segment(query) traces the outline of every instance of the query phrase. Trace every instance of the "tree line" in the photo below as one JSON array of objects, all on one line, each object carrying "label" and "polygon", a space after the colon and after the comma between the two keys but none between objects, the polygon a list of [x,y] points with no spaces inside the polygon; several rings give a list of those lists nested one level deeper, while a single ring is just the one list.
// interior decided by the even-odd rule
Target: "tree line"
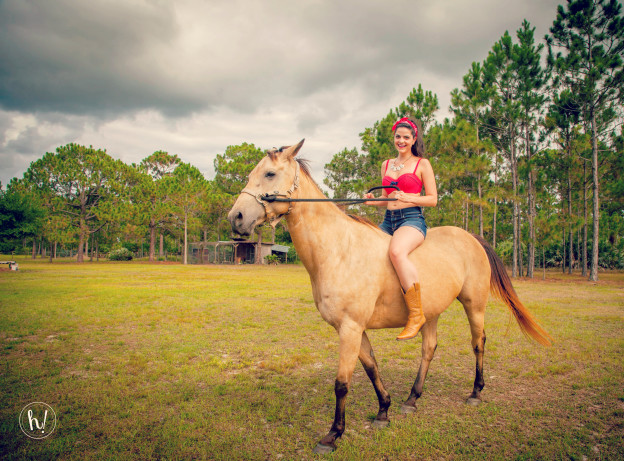
[{"label": "tree line", "polygon": [[[534,36],[535,29],[525,19],[513,37],[507,31],[493,46],[483,61],[474,61],[462,79],[462,85],[451,92],[451,117],[438,124],[434,116],[439,109],[438,96],[418,85],[401,104],[361,134],[362,150],[344,148],[325,168],[325,184],[341,196],[359,195],[368,188],[379,183],[379,164],[394,155],[391,127],[395,120],[406,115],[422,119],[427,147],[438,184],[439,200],[437,208],[425,210],[429,225],[456,225],[487,238],[511,266],[513,275],[533,277],[536,267],[558,265],[571,272],[575,265],[592,280],[597,280],[599,267],[624,268],[624,201],[622,107],[624,96],[623,51],[624,22],[618,1],[596,0],[569,0],[565,6],[559,6],[549,34],[539,43]],[[369,210],[372,218],[380,220],[379,211]]]},{"label": "tree line", "polygon": [[[530,23],[525,20],[513,36],[505,32],[482,60],[473,62],[458,87],[451,92],[451,118],[437,122],[438,96],[418,85],[400,105],[360,134],[361,148],[343,148],[325,167],[324,183],[335,197],[355,197],[379,183],[380,162],[395,155],[390,128],[398,117],[413,116],[422,120],[425,140],[438,184],[439,206],[425,211],[429,226],[455,225],[485,237],[511,267],[513,276],[533,276],[537,267],[558,266],[571,273],[575,266],[593,281],[598,278],[598,266],[624,269],[624,177],[622,106],[624,95],[624,22],[619,2],[611,0],[571,0],[559,7],[549,34],[539,42]],[[264,156],[264,150],[245,143],[228,148],[214,159],[216,176],[207,181],[197,168],[164,151],[155,152],[137,164],[127,165],[99,149],[73,144],[60,147],[32,163],[22,179],[14,178],[0,196],[0,251],[7,253],[32,243],[32,256],[48,252],[52,258],[58,248],[75,250],[78,262],[123,245],[145,253],[151,261],[179,251],[186,263],[189,242],[203,242],[230,238],[226,215],[254,165]],[[286,228],[281,224],[270,238],[285,244],[291,242]],[[377,207],[361,207],[356,211],[378,221],[382,218]]]},{"label": "tree line", "polygon": [[214,160],[216,175],[213,180],[207,180],[197,168],[164,151],[156,151],[137,164],[129,165],[114,159],[103,150],[76,144],[62,146],[32,163],[21,179],[14,178],[0,196],[0,219],[3,227],[0,233],[0,252],[7,253],[22,249],[26,241],[32,243],[32,256],[48,254],[52,260],[60,249],[74,251],[77,261],[83,262],[86,255],[92,259],[119,247],[130,248],[136,251],[145,246],[150,261],[165,257],[166,253],[181,253],[184,263],[188,262],[189,243],[228,239],[230,234],[226,216],[252,168],[264,155],[264,151],[251,144],[244,143],[238,146],[230,146]]}]

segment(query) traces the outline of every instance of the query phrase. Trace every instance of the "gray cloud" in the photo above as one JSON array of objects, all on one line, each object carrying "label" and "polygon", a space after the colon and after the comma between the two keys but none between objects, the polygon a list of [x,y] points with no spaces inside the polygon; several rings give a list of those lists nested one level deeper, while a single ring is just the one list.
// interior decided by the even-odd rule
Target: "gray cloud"
[{"label": "gray cloud", "polygon": [[[0,101],[5,110],[45,110],[75,113],[113,113],[151,108],[174,114],[187,113],[215,106],[256,107],[274,96],[294,97],[372,76],[382,81],[391,80],[397,65],[411,63],[413,68],[448,73],[466,67],[466,60],[483,58],[466,51],[491,44],[491,15],[520,25],[522,8],[513,2],[480,1],[479,15],[475,13],[475,2],[432,2],[396,1],[391,3],[351,1],[335,2],[285,1],[263,2],[150,2],[61,0],[56,2],[8,0],[0,4]],[[384,85],[378,85],[370,98],[384,96]]]},{"label": "gray cloud", "polygon": [[[496,40],[508,29],[512,35],[525,18],[538,27],[536,37],[539,41],[555,17],[557,1],[529,0],[518,2],[509,0],[437,1],[396,0],[390,3],[371,0],[348,0],[337,2],[317,0],[255,2],[250,0],[171,1],[91,0],[0,0],[0,127],[2,180],[28,166],[26,161],[67,142],[93,144],[125,158],[141,158],[158,149],[187,152],[191,162],[206,165],[229,144],[251,141],[267,147],[308,137],[307,148],[319,149],[320,169],[339,149],[358,146],[358,133],[399,104],[418,83],[438,94],[444,117],[451,88],[461,85],[461,78],[472,61],[482,61]],[[241,134],[240,121],[246,124]]]},{"label": "gray cloud", "polygon": [[26,111],[55,111],[80,114],[91,113],[114,113],[157,106],[160,110],[201,107],[191,95],[179,91],[174,87],[163,92],[171,82],[162,76],[163,63],[160,58],[165,55],[170,43],[178,33],[169,3],[152,4],[148,3],[81,1],[62,0],[53,2],[41,1],[6,1],[0,4],[0,42],[4,44],[0,49],[0,104],[7,109]]}]

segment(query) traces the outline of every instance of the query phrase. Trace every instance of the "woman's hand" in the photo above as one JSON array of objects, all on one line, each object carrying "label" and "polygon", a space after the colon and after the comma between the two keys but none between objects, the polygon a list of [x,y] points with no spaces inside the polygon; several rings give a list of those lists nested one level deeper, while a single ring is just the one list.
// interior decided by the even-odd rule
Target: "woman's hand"
[{"label": "woman's hand", "polygon": [[[365,199],[370,199],[375,198],[372,193],[367,193],[362,197]],[[378,202],[371,202],[367,201],[363,203],[366,205],[377,205]]]},{"label": "woman's hand", "polygon": [[395,194],[394,198],[395,198],[399,201],[407,203],[411,203],[410,196],[412,194],[408,194],[402,191],[397,191]]}]

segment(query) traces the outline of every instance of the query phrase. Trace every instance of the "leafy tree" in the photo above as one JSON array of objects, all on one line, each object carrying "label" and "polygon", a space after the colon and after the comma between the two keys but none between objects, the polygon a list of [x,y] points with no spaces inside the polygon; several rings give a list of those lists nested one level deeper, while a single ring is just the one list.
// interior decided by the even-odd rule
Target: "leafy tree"
[{"label": "leafy tree", "polygon": [[31,238],[35,239],[40,233],[43,227],[46,215],[46,211],[42,206],[35,193],[26,189],[21,182],[13,180],[8,189],[4,190],[0,187],[0,240],[5,244],[1,251],[13,251],[16,243],[22,239]]},{"label": "leafy tree", "polygon": [[331,161],[324,167],[325,173],[324,184],[333,190],[335,197],[343,198],[360,196],[360,193],[366,189],[363,183],[363,171],[365,167],[366,158],[360,155],[356,149],[345,149],[334,155]]},{"label": "leafy tree", "polygon": [[166,225],[171,221],[173,201],[172,181],[167,181],[166,178],[170,177],[181,162],[177,155],[171,155],[163,151],[157,151],[143,160],[135,168],[137,172],[135,186],[131,190],[132,202],[134,206],[134,210],[140,224],[147,226],[149,233],[149,261],[155,261],[156,234],[158,230],[162,233]]},{"label": "leafy tree", "polygon": [[[484,188],[489,184],[488,176],[491,169],[491,164],[488,155],[491,150],[491,144],[478,140],[477,129],[473,124],[463,118],[457,118],[453,124],[447,120],[443,125],[437,125],[430,130],[428,136],[428,145],[435,153],[436,171],[439,194],[439,202],[437,207],[428,213],[431,224],[446,222],[443,217],[447,211],[446,207],[452,204],[455,210],[452,214],[455,218],[453,223],[473,232],[483,234],[483,208],[487,205],[483,194]],[[462,216],[462,222],[458,222],[457,216]],[[475,218],[475,208],[480,210]],[[443,218],[438,220],[436,216]]]},{"label": "leafy tree", "polygon": [[473,62],[467,74],[462,77],[463,85],[461,89],[453,89],[451,92],[451,111],[457,116],[468,120],[479,129],[484,123],[484,116],[487,103],[490,98],[489,92],[491,88],[487,86],[484,80],[484,67],[478,62]]},{"label": "leafy tree", "polygon": [[227,215],[232,207],[234,202],[234,197],[222,191],[214,181],[208,181],[206,185],[206,198],[202,204],[199,217],[202,224],[205,235],[211,232],[216,240],[223,240],[229,233],[230,226],[227,220]]},{"label": "leafy tree", "polygon": [[56,213],[64,214],[70,218],[73,226],[77,231],[79,241],[77,258],[78,262],[84,262],[84,249],[88,236],[96,232],[109,221],[119,219],[121,215],[116,207],[121,196],[121,191],[125,184],[127,167],[123,162],[111,158],[105,151],[75,144],[69,144],[56,149],[56,153],[47,153],[40,159],[32,163],[25,174],[25,179],[39,190],[52,195],[52,210]]},{"label": "leafy tree", "polygon": [[397,119],[407,116],[411,116],[421,121],[424,135],[434,120],[435,114],[439,109],[438,96],[431,91],[424,91],[420,83],[417,89],[413,89],[407,97],[405,102],[401,103],[398,108],[396,108],[394,112]]},{"label": "leafy tree", "polygon": [[624,65],[622,57],[624,50],[624,19],[621,14],[621,4],[615,0],[567,0],[567,9],[560,5],[557,11],[557,16],[546,38],[549,50],[548,62],[556,74],[555,85],[568,88],[583,108],[583,117],[590,128],[592,148],[593,216],[593,236],[591,266],[589,278],[595,282],[598,278],[599,228],[600,215],[599,178],[599,153],[598,146],[600,113],[606,110],[612,110],[614,105],[622,102],[624,95]]},{"label": "leafy tree", "polygon": [[150,176],[155,180],[158,180],[171,175],[181,162],[181,161],[177,155],[172,155],[164,151],[155,151],[154,153],[142,160],[139,166],[140,171]]},{"label": "leafy tree", "polygon": [[205,179],[199,170],[195,167],[185,163],[180,163],[174,171],[171,177],[166,179],[171,181],[172,199],[176,216],[183,221],[184,231],[184,250],[183,263],[188,265],[188,232],[190,222],[200,210],[202,201],[206,194],[206,183]]},{"label": "leafy tree", "polygon": [[226,147],[225,153],[217,155],[214,161],[214,166],[216,174],[214,180],[215,184],[224,192],[232,196],[238,195],[246,184],[250,173],[255,166],[264,156],[265,152],[251,144],[244,143],[240,145]]},{"label": "leafy tree", "polygon": [[43,235],[50,243],[50,261],[57,257],[57,245],[61,244],[61,247],[69,247],[76,244],[76,238],[75,231],[72,226],[71,221],[67,215],[48,213],[47,218],[44,222]]},{"label": "leafy tree", "polygon": [[353,191],[359,194],[365,190],[371,187],[379,185],[380,168],[383,161],[395,155],[394,145],[392,139],[392,126],[396,122],[397,118],[395,111],[391,110],[384,118],[374,123],[373,127],[366,128],[359,136],[362,141],[361,153],[362,157],[360,161],[361,169],[361,190]]},{"label": "leafy tree", "polygon": [[606,159],[606,168],[604,168],[604,176],[605,188],[604,186],[605,200],[604,207],[609,215],[618,214],[624,214],[624,124],[621,124],[619,133],[613,132],[610,138],[610,149],[608,149],[608,156]]}]

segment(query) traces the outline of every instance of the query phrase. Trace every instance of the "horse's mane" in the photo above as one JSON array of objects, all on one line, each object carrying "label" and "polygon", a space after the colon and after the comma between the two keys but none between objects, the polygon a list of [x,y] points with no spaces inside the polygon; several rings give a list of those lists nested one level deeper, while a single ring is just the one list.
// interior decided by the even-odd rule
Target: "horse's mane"
[{"label": "horse's mane", "polygon": [[309,160],[302,158],[296,158],[295,160],[298,162],[302,172],[313,182],[316,187],[320,190],[320,188],[316,183],[314,180],[311,175],[310,162]]},{"label": "horse's mane", "polygon": [[[310,161],[306,159],[302,158],[296,158],[295,160],[297,161],[303,174],[311,181],[318,190],[322,192],[319,186],[314,180],[311,175],[310,165]],[[359,223],[378,229],[378,226],[367,218],[360,216],[348,213],[341,207],[337,207],[350,218]]]},{"label": "horse's mane", "polygon": [[357,222],[373,227],[377,229],[378,229],[378,226],[367,218],[358,215],[354,215],[346,212],[347,216],[348,216]]}]

